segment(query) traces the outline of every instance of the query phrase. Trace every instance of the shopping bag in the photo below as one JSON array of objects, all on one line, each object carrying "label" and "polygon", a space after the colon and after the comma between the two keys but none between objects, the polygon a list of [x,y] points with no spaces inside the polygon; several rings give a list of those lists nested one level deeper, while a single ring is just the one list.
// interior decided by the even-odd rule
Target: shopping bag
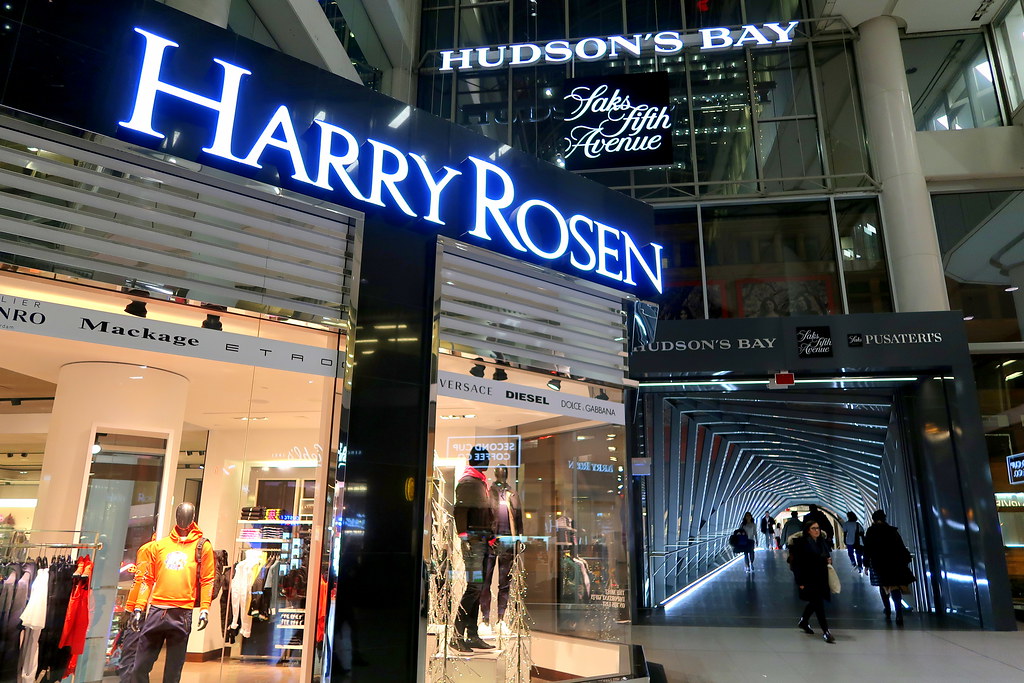
[{"label": "shopping bag", "polygon": [[831,593],[838,594],[841,592],[841,584],[837,573],[833,566],[829,565],[827,569],[828,573],[828,582]]}]

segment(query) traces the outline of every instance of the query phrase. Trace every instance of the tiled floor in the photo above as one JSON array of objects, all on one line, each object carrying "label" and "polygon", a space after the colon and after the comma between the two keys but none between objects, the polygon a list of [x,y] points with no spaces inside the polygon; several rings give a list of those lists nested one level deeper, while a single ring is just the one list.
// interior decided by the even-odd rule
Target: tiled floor
[{"label": "tiled floor", "polygon": [[843,583],[843,591],[829,604],[830,627],[838,642],[834,645],[824,643],[813,620],[816,636],[804,635],[794,627],[803,605],[795,599],[791,576],[780,553],[756,553],[757,571],[748,576],[739,562],[699,588],[673,608],[656,614],[644,625],[631,627],[631,640],[643,646],[648,660],[664,665],[670,683],[725,683],[775,680],[790,683],[860,683],[864,681],[981,682],[1024,681],[1024,632],[961,631],[919,615],[908,616],[906,628],[900,629],[884,621],[877,592],[865,578],[851,571],[844,552],[833,555]]}]

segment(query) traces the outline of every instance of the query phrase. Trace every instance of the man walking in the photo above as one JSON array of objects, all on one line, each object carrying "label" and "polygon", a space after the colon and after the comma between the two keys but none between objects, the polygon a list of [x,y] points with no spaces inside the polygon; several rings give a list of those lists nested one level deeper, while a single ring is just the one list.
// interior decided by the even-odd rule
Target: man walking
[{"label": "man walking", "polygon": [[760,530],[765,541],[767,550],[772,550],[774,547],[774,536],[775,520],[770,515],[767,510],[760,521]]}]

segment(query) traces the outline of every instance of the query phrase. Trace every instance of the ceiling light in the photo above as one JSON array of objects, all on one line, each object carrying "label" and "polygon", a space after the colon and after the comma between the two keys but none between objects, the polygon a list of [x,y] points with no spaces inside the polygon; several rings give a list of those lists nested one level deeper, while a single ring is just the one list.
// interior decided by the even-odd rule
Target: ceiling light
[{"label": "ceiling light", "polygon": [[508,379],[508,376],[506,372],[503,368],[495,368],[493,375],[493,379],[497,381],[504,381]]},{"label": "ceiling light", "polygon": [[560,379],[550,379],[546,384],[547,387],[551,389],[556,391],[560,391],[561,387]]},{"label": "ceiling light", "polygon": [[1019,286],[1013,285],[1012,285],[1005,288],[1004,291],[1009,292],[1014,292],[1019,290]]},{"label": "ceiling light", "polygon": [[91,450],[93,454],[98,454],[102,449],[102,448],[99,444],[96,444],[92,445]]},{"label": "ceiling light", "polygon": [[22,400],[20,399],[15,398],[10,400],[12,406],[18,406],[22,405]]},{"label": "ceiling light", "polygon": [[486,368],[484,365],[478,363],[473,365],[469,372],[473,377],[483,378],[485,374]]},{"label": "ceiling light", "polygon": [[28,454],[24,452],[20,454],[22,458],[27,458],[28,456]]},{"label": "ceiling light", "polygon": [[219,315],[213,314],[207,314],[205,319],[201,324],[201,328],[217,331],[221,331],[224,329]]},{"label": "ceiling light", "polygon": [[970,321],[974,320],[974,316],[972,315],[967,315],[969,316],[964,316],[963,319],[965,321]]},{"label": "ceiling light", "polygon": [[146,303],[137,300],[133,300],[125,307],[124,312],[137,317],[146,318],[147,316],[147,312]]}]

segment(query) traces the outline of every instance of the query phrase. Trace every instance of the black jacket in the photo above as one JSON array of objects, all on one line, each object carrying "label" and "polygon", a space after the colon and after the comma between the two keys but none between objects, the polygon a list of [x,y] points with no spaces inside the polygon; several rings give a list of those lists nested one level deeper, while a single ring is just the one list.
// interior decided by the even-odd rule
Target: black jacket
[{"label": "black jacket", "polygon": [[905,586],[916,579],[908,566],[912,558],[901,537],[897,528],[883,522],[872,524],[867,530],[864,537],[864,554],[871,569],[875,573],[879,586]]},{"label": "black jacket", "polygon": [[821,530],[824,534],[830,548],[834,547],[835,532],[833,527],[826,516],[820,509],[815,511],[807,513],[803,518],[804,523],[810,520],[817,522]]},{"label": "black jacket", "polygon": [[804,586],[799,592],[800,599],[808,601],[819,598],[830,601],[831,593],[828,583],[828,560],[830,556],[827,542],[822,535],[816,543],[806,535],[795,539],[790,550],[790,564],[797,586]]},{"label": "black jacket", "polygon": [[466,533],[484,536],[490,538],[493,534],[495,523],[495,515],[487,483],[466,473],[459,481],[455,490],[455,496],[454,517],[458,534]]}]

